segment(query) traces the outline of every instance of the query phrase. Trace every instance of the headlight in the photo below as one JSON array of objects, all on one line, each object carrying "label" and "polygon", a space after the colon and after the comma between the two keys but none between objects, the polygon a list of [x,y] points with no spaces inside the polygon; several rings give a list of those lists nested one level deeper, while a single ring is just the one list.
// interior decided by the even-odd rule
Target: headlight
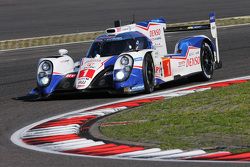
[{"label": "headlight", "polygon": [[53,66],[52,62],[51,62],[47,60],[43,61],[39,64],[37,74],[37,82],[39,86],[48,86],[51,80],[51,78],[53,71]]},{"label": "headlight", "polygon": [[47,85],[48,84],[50,80],[49,77],[43,77],[44,78],[41,78],[40,82],[42,83],[40,84]]},{"label": "headlight", "polygon": [[124,72],[122,71],[118,71],[116,74],[116,79],[119,80],[123,80],[125,76]]},{"label": "headlight", "polygon": [[39,78],[42,78],[46,76],[46,73],[45,72],[41,72],[38,74]]},{"label": "headlight", "polygon": [[131,66],[125,66],[124,68],[125,72],[130,72],[132,68]]},{"label": "headlight", "polygon": [[122,65],[128,65],[129,63],[129,58],[125,56],[123,56],[120,61]]},{"label": "headlight", "polygon": [[48,62],[44,62],[42,65],[42,70],[47,71],[51,69],[49,68],[51,68],[49,63]]},{"label": "headlight", "polygon": [[114,71],[114,78],[113,78],[115,81],[119,81],[120,82],[124,81],[128,79],[132,70],[133,64],[133,59],[130,55],[126,54],[123,54],[125,55],[120,56],[117,60],[115,64]]}]

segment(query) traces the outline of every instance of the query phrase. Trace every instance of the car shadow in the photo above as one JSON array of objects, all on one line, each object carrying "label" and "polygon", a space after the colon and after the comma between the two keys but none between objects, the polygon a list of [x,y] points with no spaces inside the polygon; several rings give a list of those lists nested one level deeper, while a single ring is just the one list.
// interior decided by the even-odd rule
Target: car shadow
[{"label": "car shadow", "polygon": [[27,95],[16,97],[11,98],[14,100],[19,100],[25,102],[45,101],[55,101],[72,100],[76,100],[93,99],[108,99],[110,98],[115,99],[131,97],[139,95],[137,94],[133,94],[129,95],[123,94],[118,94],[100,93],[65,93],[67,94],[63,94],[53,95],[49,97],[41,97],[34,95]]},{"label": "car shadow", "polygon": [[[57,95],[53,95],[49,97],[43,98],[33,95],[27,95],[11,98],[14,100],[20,100],[26,102],[45,101],[54,101],[73,100],[94,99],[109,99],[107,98],[118,99],[122,98],[135,97],[141,95],[145,94],[144,93],[130,94],[111,94],[103,92],[96,92],[94,93],[62,93]],[[194,85],[194,84],[201,83],[201,81],[197,81],[197,80],[191,77],[187,78],[182,78],[178,80],[168,82],[161,85],[155,89],[155,92],[159,92],[161,91],[170,89],[175,88],[181,88],[179,87]]]}]

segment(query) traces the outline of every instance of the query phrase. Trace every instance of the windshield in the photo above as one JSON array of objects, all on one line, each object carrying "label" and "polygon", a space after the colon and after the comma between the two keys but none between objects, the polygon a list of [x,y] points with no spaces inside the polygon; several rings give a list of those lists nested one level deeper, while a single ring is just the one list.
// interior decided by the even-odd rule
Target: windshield
[{"label": "windshield", "polygon": [[87,55],[87,57],[91,57],[92,58],[97,56],[95,55],[101,55],[99,56],[104,57],[116,55],[120,55],[121,53],[135,50],[139,50],[147,48],[147,44],[145,44],[145,39],[141,38],[137,38],[135,39],[118,40],[116,41],[114,40],[110,41],[106,41],[108,40],[102,41],[94,42],[91,47]]}]

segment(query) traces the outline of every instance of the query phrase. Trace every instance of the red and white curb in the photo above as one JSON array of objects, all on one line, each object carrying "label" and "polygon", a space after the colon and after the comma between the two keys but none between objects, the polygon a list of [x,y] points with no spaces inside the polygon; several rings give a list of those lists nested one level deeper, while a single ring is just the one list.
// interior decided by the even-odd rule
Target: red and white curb
[{"label": "red and white curb", "polygon": [[197,92],[217,88],[225,87],[234,84],[242,83],[250,81],[250,76],[249,76],[213,82],[166,91],[132,98],[118,102],[79,110],[68,113],[43,120],[23,128],[14,133],[11,137],[11,141],[17,145],[29,149],[50,153],[71,155],[80,156],[87,156],[117,159],[137,159],[158,161],[171,160],[205,160],[228,161],[250,161],[250,152],[235,154],[230,153],[232,152],[222,152],[208,153],[203,150],[195,150],[187,151],[178,149],[168,150],[162,150],[159,148],[153,148],[147,149],[142,146],[133,146],[110,143],[106,143],[103,141],[95,141],[83,135],[79,135],[81,126],[83,126],[91,120],[104,116],[115,113],[119,111],[133,107],[137,107],[143,104],[174,97],[181,96]]}]

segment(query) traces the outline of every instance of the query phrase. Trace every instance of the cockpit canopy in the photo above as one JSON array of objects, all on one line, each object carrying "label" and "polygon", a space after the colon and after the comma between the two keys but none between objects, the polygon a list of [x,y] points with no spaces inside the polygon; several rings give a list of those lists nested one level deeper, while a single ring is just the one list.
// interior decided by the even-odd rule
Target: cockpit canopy
[{"label": "cockpit canopy", "polygon": [[91,46],[87,54],[88,59],[89,58],[93,58],[97,56],[104,57],[116,55],[120,55],[121,53],[133,51],[138,51],[143,49],[147,49],[151,48],[151,42],[143,34],[136,32],[128,32],[130,33],[125,33],[110,37],[111,36],[101,36],[96,39]]}]

